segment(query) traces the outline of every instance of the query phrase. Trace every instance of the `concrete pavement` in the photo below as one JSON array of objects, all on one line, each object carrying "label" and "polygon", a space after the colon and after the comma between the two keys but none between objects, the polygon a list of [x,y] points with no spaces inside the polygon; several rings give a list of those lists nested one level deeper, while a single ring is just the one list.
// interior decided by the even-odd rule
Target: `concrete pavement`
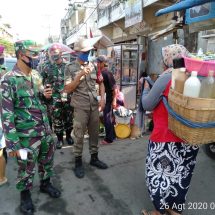
[{"label": "concrete pavement", "polygon": [[[74,158],[71,147],[67,147],[56,151],[55,160],[55,175],[53,179],[54,184],[62,190],[62,197],[59,199],[51,199],[46,195],[39,192],[39,184],[38,177],[35,178],[34,187],[32,194],[32,198],[36,207],[36,215],[105,215],[140,215],[141,208],[154,209],[150,201],[145,183],[144,175],[145,167],[145,161],[147,149],[147,142],[148,136],[135,140],[128,139],[117,141],[114,144],[106,146],[101,146],[99,155],[100,159],[108,163],[110,169],[104,170],[99,170],[88,165],[90,158],[88,150],[87,138],[84,150],[84,162],[86,174],[84,179],[78,179],[73,175]],[[208,158],[202,149],[199,151],[198,160],[191,185],[188,195],[187,203],[185,207],[184,215],[215,215],[215,161]],[[16,190],[14,185],[17,172],[17,167],[12,159],[8,159],[7,174],[9,181],[7,185],[0,188],[0,215],[20,215],[19,208],[19,194]]]}]

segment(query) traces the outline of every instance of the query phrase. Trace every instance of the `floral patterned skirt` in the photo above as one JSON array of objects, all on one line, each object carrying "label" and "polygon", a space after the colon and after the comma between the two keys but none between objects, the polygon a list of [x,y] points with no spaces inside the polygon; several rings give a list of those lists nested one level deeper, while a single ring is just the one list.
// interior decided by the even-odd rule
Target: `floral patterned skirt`
[{"label": "floral patterned skirt", "polygon": [[160,142],[155,142],[149,141],[148,148],[148,153],[146,161],[146,183],[149,191],[150,197],[154,205],[156,210],[160,212],[161,214],[165,214],[165,209],[171,209],[180,214],[185,207],[186,195],[189,187],[193,172],[196,162],[196,157],[198,153],[199,147],[197,146],[193,146],[188,144],[171,142],[166,143]]}]

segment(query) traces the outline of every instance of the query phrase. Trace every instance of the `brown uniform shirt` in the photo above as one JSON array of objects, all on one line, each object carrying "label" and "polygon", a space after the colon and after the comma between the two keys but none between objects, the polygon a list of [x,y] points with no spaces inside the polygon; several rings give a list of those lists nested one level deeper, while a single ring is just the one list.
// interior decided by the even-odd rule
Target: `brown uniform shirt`
[{"label": "brown uniform shirt", "polygon": [[[98,108],[98,104],[96,86],[96,80],[97,78],[96,71],[94,66],[90,61],[88,66],[93,67],[93,69],[91,73],[87,75],[82,77],[79,84],[73,92],[71,100],[71,105],[75,108],[85,110],[94,110]],[[79,61],[75,61],[71,63],[65,68],[64,79],[65,77],[65,85],[71,82],[75,78],[76,74],[80,72],[81,68],[81,65],[77,62]]]}]

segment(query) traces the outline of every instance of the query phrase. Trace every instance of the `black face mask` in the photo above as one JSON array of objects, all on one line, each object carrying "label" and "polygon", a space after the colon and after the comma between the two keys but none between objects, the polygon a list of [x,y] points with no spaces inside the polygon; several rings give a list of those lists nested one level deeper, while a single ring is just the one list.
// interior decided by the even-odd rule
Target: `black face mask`
[{"label": "black face mask", "polygon": [[3,65],[4,63],[4,58],[0,58],[0,65]]},{"label": "black face mask", "polygon": [[26,56],[29,60],[29,62],[28,63],[23,60],[22,60],[28,67],[32,69],[33,67],[33,61],[31,57],[27,56]]},{"label": "black face mask", "polygon": [[33,58],[32,61],[32,69],[37,69],[37,68],[39,61],[38,59]]}]

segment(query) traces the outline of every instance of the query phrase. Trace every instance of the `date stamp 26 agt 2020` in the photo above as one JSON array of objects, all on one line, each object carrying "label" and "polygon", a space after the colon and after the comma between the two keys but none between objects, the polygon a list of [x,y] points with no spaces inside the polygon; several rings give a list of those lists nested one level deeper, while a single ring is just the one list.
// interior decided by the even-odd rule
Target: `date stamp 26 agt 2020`
[{"label": "date stamp 26 agt 2020", "polygon": [[168,205],[168,203],[163,204],[161,207],[161,209],[169,210],[168,209],[179,211],[182,211],[186,209],[187,210],[214,210],[215,212],[215,202],[187,202],[188,203],[183,203],[179,204],[173,203],[173,205],[172,206]]}]

